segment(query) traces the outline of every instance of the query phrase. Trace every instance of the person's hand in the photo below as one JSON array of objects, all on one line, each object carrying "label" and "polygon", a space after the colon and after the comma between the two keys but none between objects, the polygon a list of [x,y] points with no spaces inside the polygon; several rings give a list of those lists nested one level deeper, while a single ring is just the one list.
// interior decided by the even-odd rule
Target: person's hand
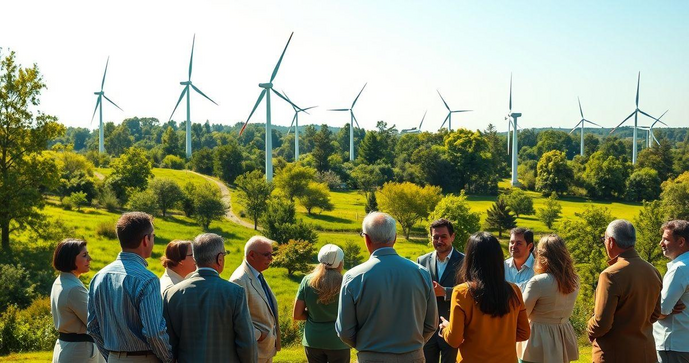
[{"label": "person's hand", "polygon": [[434,281],[433,282],[433,287],[435,294],[435,296],[440,297],[445,297],[446,295],[444,287],[439,284],[438,282]]},{"label": "person's hand", "polygon": [[442,337],[443,330],[449,326],[449,323],[444,317],[440,316],[440,320],[439,329],[438,335]]},{"label": "person's hand", "polygon": [[261,331],[261,333],[257,341],[257,342],[261,342],[266,339],[267,335],[267,332],[265,332]]}]

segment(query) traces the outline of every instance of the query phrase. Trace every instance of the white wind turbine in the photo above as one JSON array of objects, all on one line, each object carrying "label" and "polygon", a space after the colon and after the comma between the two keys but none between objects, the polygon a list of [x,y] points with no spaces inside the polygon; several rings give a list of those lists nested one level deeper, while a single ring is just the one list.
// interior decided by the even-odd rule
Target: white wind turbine
[{"label": "white wind turbine", "polygon": [[448,114],[440,127],[442,129],[446,122],[448,123],[448,130],[452,132],[451,117],[452,113],[470,112],[473,110],[451,110],[447,103],[442,96],[439,91],[438,89],[437,91],[440,97],[448,111]]},{"label": "white wind turbine", "polygon": [[[293,117],[292,122],[288,130],[287,134],[288,136],[293,125],[295,129],[295,161],[299,161],[299,131],[298,114],[301,112],[308,114],[307,110],[312,109],[319,106],[313,106],[302,109],[300,109],[292,104],[292,108],[294,109],[295,113]],[[283,89],[283,93],[286,98],[291,101],[284,90]]]},{"label": "white wind turbine", "polygon": [[353,161],[355,156],[354,147],[354,122],[360,128],[359,124],[354,115],[353,109],[358,99],[365,88],[367,84],[367,82],[362,88],[349,109],[328,109],[328,111],[350,111],[350,151],[349,155],[350,157],[350,161]]},{"label": "white wind turbine", "polygon": [[[515,186],[519,185],[517,174],[517,170],[518,164],[517,159],[518,147],[517,149],[518,143],[517,133],[518,127],[517,119],[523,115],[520,113],[512,112],[512,74],[510,80],[509,108],[508,113],[506,117],[509,121],[511,125],[513,130],[512,135],[512,153],[511,164],[512,168],[511,173],[511,185]],[[509,130],[508,132],[508,140],[509,138]]]},{"label": "white wind turbine", "polygon": [[656,123],[660,123],[666,126],[668,125],[661,121],[661,119],[668,111],[667,109],[661,116],[656,119],[654,117],[655,121],[649,126],[639,126],[639,129],[645,130],[647,132],[646,137],[646,147],[648,148],[652,147],[653,141],[655,141],[658,145],[660,144],[653,132],[653,127],[654,127]]},{"label": "white wind turbine", "polygon": [[96,113],[99,109],[99,136],[98,149],[99,153],[104,153],[104,136],[103,121],[102,98],[103,98],[122,111],[124,111],[106,96],[103,90],[108,66],[109,62],[109,57],[108,57],[105,68],[100,91],[93,93],[98,96],[97,101],[91,121],[92,123]]},{"label": "white wind turbine", "polygon": [[595,123],[589,120],[585,119],[579,98],[578,96],[579,109],[580,108],[581,119],[573,128],[569,133],[570,134],[576,130],[576,128],[580,126],[581,130],[580,151],[580,155],[584,157],[584,133],[585,123],[588,122],[588,123],[604,128],[600,125]]},{"label": "white wind turbine", "polygon": [[425,111],[421,121],[418,127],[416,127],[408,129],[404,129],[400,131],[400,134],[404,134],[411,133],[415,134],[417,133],[421,133],[421,127],[425,119],[427,111]]}]

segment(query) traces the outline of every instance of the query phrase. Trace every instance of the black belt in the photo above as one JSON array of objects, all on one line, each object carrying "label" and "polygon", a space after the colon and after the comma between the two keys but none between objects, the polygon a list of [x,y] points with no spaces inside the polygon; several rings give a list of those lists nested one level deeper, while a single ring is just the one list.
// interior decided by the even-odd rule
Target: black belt
[{"label": "black belt", "polygon": [[110,351],[109,354],[112,355],[117,355],[118,357],[137,356],[144,356],[151,355],[155,354],[151,351],[150,350],[146,351],[133,351],[129,352],[123,351]]},{"label": "black belt", "polygon": [[59,335],[59,339],[66,342],[94,342],[93,338],[89,335],[88,334],[68,333],[64,333],[60,332]]}]

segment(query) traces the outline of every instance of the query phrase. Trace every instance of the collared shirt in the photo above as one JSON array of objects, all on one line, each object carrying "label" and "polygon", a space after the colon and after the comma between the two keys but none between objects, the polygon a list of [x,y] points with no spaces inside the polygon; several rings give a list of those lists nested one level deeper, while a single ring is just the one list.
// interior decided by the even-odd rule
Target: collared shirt
[{"label": "collared shirt", "polygon": [[146,269],[147,263],[140,255],[121,251],[116,260],[98,272],[91,281],[89,294],[87,331],[93,338],[102,354],[107,358],[110,351],[151,351],[164,362],[171,362],[173,357],[162,312],[163,308],[159,280],[152,272]]},{"label": "collared shirt", "polygon": [[505,273],[505,277],[506,281],[516,284],[520,289],[523,292],[528,282],[535,274],[533,268],[534,260],[533,255],[529,252],[529,257],[518,271],[514,263],[513,258],[510,258],[504,261]]},{"label": "collared shirt", "polygon": [[661,319],[654,323],[653,330],[657,350],[664,351],[689,352],[689,311],[688,309],[676,314],[671,314],[676,303],[680,300],[687,306],[689,306],[689,252],[685,252],[667,264],[668,269],[663,279],[663,287],[661,293],[661,314],[666,315],[665,319]]},{"label": "collared shirt", "polygon": [[161,295],[168,289],[173,286],[182,281],[185,277],[180,275],[170,268],[166,268],[164,274],[160,278]]},{"label": "collared shirt", "polygon": [[439,281],[442,277],[445,270],[448,265],[454,251],[453,247],[451,250],[444,260],[440,260],[437,251],[434,251],[434,258],[436,258],[437,264],[436,263],[437,271],[437,277]]}]

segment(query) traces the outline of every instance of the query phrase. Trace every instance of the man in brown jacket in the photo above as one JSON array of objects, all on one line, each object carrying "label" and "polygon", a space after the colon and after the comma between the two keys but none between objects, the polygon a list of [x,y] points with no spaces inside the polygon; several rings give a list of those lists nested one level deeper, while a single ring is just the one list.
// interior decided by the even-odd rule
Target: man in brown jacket
[{"label": "man in brown jacket", "polygon": [[604,243],[610,266],[600,274],[596,293],[594,315],[588,322],[587,330],[588,336],[593,345],[592,354],[593,362],[657,362],[652,326],[660,314],[660,296],[662,281],[660,274],[653,266],[641,258],[634,248],[636,237],[635,229],[631,223],[625,220],[615,220],[609,224],[605,232]]}]

